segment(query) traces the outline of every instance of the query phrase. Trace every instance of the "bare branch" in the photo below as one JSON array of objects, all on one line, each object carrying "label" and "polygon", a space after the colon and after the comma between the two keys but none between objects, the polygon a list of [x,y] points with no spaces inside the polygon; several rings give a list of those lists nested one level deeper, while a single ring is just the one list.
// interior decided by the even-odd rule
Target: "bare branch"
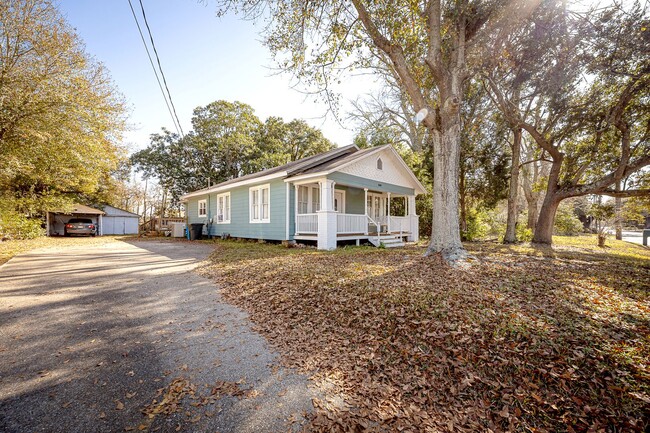
[{"label": "bare branch", "polygon": [[612,197],[628,198],[629,197],[650,197],[650,189],[640,189],[617,191],[608,189],[599,193],[599,195],[604,195]]}]

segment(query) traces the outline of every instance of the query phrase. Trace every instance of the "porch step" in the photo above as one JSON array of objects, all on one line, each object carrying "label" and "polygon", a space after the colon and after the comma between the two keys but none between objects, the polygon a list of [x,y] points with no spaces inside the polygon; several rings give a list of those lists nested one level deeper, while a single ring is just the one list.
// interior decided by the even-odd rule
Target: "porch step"
[{"label": "porch step", "polygon": [[399,235],[386,235],[382,236],[372,236],[368,238],[369,242],[376,247],[380,247],[383,243],[384,248],[393,248],[402,247],[405,245],[402,239]]}]

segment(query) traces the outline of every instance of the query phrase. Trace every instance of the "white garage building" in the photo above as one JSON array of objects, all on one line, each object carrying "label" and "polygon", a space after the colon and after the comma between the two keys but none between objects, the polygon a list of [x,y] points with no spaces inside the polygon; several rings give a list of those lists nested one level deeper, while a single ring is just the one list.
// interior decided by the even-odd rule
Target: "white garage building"
[{"label": "white garage building", "polygon": [[99,229],[99,235],[105,235],[138,234],[139,226],[139,215],[117,208],[105,204],[103,207],[104,215],[100,216]]}]

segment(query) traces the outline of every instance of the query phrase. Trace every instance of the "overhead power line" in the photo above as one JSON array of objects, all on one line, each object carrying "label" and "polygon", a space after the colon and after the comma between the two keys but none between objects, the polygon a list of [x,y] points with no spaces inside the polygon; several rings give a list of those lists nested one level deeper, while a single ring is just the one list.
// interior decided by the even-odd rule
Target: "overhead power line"
[{"label": "overhead power line", "polygon": [[149,35],[152,46],[157,62],[163,81],[165,88],[167,92],[172,109],[176,120],[181,131],[181,135],[184,135],[180,122],[177,115],[176,111],[166,80],[160,61],[154,41],[151,30],[148,23],[146,16],[145,10],[143,5],[142,0],[139,0],[140,5],[145,24]]},{"label": "overhead power line", "polygon": [[154,63],[136,14],[132,4],[131,0],[128,0],[132,14],[139,32],[142,42],[144,46],[151,66],[153,70],[159,87],[175,128],[182,138],[184,135],[181,124],[178,118],[166,81],[160,62],[151,31],[147,21],[142,1],[140,0],[140,4],[143,16],[157,61],[161,77],[162,76],[166,93],[160,80],[159,74]]}]

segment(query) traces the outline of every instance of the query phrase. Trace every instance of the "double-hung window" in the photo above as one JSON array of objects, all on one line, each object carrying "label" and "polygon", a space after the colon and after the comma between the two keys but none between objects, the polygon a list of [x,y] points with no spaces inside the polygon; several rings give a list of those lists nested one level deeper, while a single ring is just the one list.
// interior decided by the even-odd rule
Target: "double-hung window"
[{"label": "double-hung window", "polygon": [[302,214],[315,213],[320,210],[320,191],[318,187],[302,186],[298,186],[298,214]]},{"label": "double-hung window", "polygon": [[206,217],[207,215],[207,200],[199,200],[198,203],[198,217]]},{"label": "double-hung window", "polygon": [[309,187],[305,186],[298,186],[298,214],[305,214],[309,213]]},{"label": "double-hung window", "polygon": [[312,212],[316,212],[320,210],[320,189],[316,187],[312,187],[312,203],[311,201],[312,208]]},{"label": "double-hung window", "polygon": [[266,223],[270,222],[270,187],[268,183],[264,185],[257,186],[249,188],[250,212],[250,223]]},{"label": "double-hung window", "polygon": [[217,195],[217,223],[230,223],[230,192],[222,194]]}]

